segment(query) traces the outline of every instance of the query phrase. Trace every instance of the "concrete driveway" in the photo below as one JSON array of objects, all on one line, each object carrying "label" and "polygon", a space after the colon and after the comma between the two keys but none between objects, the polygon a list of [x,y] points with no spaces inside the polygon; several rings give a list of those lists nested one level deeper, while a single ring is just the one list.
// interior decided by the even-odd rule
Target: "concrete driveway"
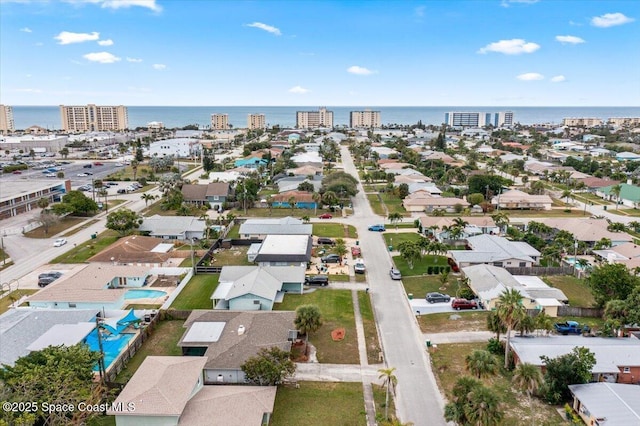
[{"label": "concrete driveway", "polygon": [[424,297],[419,297],[419,298],[408,301],[414,314],[418,315],[422,315],[434,313],[447,312],[456,312],[451,306],[450,302],[428,303]]}]

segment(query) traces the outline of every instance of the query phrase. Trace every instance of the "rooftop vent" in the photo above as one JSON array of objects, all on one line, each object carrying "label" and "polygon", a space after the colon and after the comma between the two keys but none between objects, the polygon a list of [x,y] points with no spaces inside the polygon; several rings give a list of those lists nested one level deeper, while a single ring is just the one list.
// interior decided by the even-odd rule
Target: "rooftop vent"
[{"label": "rooftop vent", "polygon": [[238,335],[243,335],[245,331],[245,327],[244,325],[240,325],[238,328]]}]

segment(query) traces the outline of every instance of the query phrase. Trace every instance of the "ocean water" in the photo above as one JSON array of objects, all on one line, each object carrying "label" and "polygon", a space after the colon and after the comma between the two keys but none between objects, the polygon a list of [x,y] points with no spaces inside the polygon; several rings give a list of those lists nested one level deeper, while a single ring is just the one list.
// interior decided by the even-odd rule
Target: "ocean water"
[{"label": "ocean water", "polygon": [[[468,107],[374,107],[369,106],[333,107],[326,108],[334,112],[334,126],[349,125],[349,111],[369,109],[381,112],[381,123],[386,124],[415,124],[420,120],[425,124],[439,125],[443,123],[446,112],[457,111],[464,111],[494,113],[502,111],[514,111],[514,121],[525,125],[547,123],[561,124],[563,117],[592,117],[606,119],[613,117],[640,117],[640,107]],[[316,107],[275,106],[212,106],[208,107],[166,106],[130,106],[128,110],[130,128],[145,127],[150,121],[161,121],[167,128],[182,127],[194,123],[202,127],[210,125],[211,113],[226,113],[229,117],[229,123],[236,127],[247,127],[247,114],[258,113],[264,114],[266,121],[270,126],[278,124],[282,127],[295,127],[296,111],[318,110]],[[51,129],[61,129],[59,106],[14,106],[13,110],[16,129],[23,129],[33,125],[37,125]]]}]

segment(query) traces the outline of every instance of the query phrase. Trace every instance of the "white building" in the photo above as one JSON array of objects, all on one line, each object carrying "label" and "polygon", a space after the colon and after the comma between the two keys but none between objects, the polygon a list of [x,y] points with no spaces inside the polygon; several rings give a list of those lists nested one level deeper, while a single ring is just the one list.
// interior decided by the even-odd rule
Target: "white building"
[{"label": "white building", "polygon": [[499,112],[494,116],[496,117],[495,126],[500,127],[504,126],[509,127],[513,126],[514,122],[513,120],[514,116],[513,112],[511,111],[507,111],[503,112]]},{"label": "white building", "polygon": [[38,135],[22,135],[24,136],[6,137],[0,138],[0,149],[15,152],[22,150],[27,154],[32,150],[37,153],[42,153],[46,152],[57,153],[69,143],[69,139],[68,136],[49,135],[42,136]]},{"label": "white building", "polygon": [[381,126],[381,116],[380,111],[363,110],[365,111],[350,111],[350,128],[377,128]]},{"label": "white building", "polygon": [[149,155],[152,157],[156,156],[160,157],[172,155],[177,158],[184,158],[199,155],[201,149],[200,140],[188,138],[176,138],[174,139],[170,139],[153,142],[150,144]]},{"label": "white building", "polygon": [[587,118],[584,117],[580,118],[563,118],[563,126],[568,126],[573,127],[580,126],[589,127],[600,126],[603,124],[603,120],[599,118]]},{"label": "white building", "polygon": [[128,129],[128,112],[126,106],[98,106],[94,104],[89,104],[85,106],[68,106],[60,105],[61,119],[62,129],[67,132],[107,131],[123,131]]},{"label": "white building", "polygon": [[265,129],[266,127],[265,116],[264,114],[248,114],[247,127],[249,130],[260,129]]},{"label": "white building", "polygon": [[13,116],[13,110],[11,106],[3,105],[0,104],[0,134],[7,134],[15,131],[15,124]]},{"label": "white building", "polygon": [[320,107],[318,111],[297,111],[296,116],[296,128],[303,128],[301,129],[312,128],[324,127],[333,128],[333,112],[328,110],[324,107]]},{"label": "white building", "polygon": [[222,114],[216,113],[211,115],[211,128],[214,130],[224,130],[229,129],[228,114]]}]

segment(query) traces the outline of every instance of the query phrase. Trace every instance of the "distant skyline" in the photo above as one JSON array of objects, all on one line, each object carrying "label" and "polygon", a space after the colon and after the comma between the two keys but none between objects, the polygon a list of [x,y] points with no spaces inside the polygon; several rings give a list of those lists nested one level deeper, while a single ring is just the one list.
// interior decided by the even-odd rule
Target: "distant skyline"
[{"label": "distant skyline", "polygon": [[467,1],[229,1],[125,0],[0,0],[0,103],[11,105],[103,104],[107,105],[178,106],[330,106],[370,105],[377,106],[640,106],[640,1],[485,0]]}]

